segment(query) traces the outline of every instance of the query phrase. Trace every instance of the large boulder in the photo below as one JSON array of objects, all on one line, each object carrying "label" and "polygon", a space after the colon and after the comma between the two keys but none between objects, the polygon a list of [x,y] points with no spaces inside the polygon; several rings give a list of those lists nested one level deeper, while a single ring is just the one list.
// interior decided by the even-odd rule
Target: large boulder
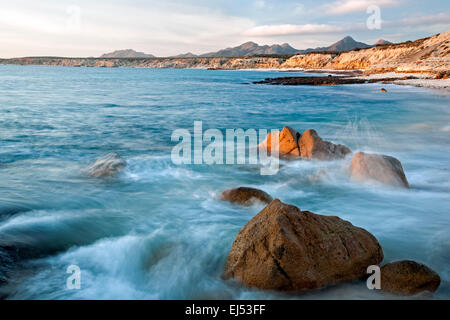
[{"label": "large boulder", "polygon": [[[301,135],[297,131],[290,127],[285,126],[279,134],[279,141],[278,150],[279,154],[283,155],[296,156],[300,156],[300,152],[298,144],[298,141]],[[272,137],[272,133],[268,133],[265,140],[258,147],[266,148],[268,152],[272,152],[272,146],[271,141]]]},{"label": "large boulder", "polygon": [[440,277],[436,272],[424,265],[413,261],[406,260],[404,261],[399,261],[386,264],[381,269],[381,289],[384,291],[400,295],[411,295],[426,291],[432,292],[436,291],[440,284]]},{"label": "large boulder", "polygon": [[238,187],[240,188],[229,189],[224,191],[221,196],[221,199],[242,205],[249,206],[257,202],[269,203],[273,200],[271,196],[265,192],[261,190],[253,188],[245,187]]},{"label": "large boulder", "polygon": [[347,147],[343,145],[337,145],[332,143],[328,141],[323,140],[317,133],[314,129],[310,129],[303,132],[299,141],[300,155],[305,158],[324,160],[343,159],[346,155],[351,153],[351,150]]},{"label": "large boulder", "polygon": [[313,289],[335,284],[346,281],[363,278],[369,265],[377,265],[383,260],[383,251],[375,237],[365,230],[354,226],[350,223],[337,217],[320,215],[305,211],[300,211],[297,207],[283,203],[276,198],[242,228],[235,239],[227,259],[223,275],[225,279],[233,278],[247,286],[263,289],[287,291],[299,291]]},{"label": "large boulder", "polygon": [[87,171],[90,176],[98,178],[112,177],[118,174],[122,170],[126,167],[126,161],[117,154],[115,153],[109,153],[95,161],[88,169]]},{"label": "large boulder", "polygon": [[359,152],[354,155],[351,163],[350,172],[350,178],[355,181],[364,182],[376,181],[393,186],[410,188],[400,161],[393,157],[380,154],[370,154]]}]

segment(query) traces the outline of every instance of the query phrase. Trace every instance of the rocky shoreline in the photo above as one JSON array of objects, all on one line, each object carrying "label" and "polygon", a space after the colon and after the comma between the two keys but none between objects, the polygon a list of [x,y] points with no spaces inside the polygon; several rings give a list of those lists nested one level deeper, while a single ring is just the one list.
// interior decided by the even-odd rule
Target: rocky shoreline
[{"label": "rocky shoreline", "polygon": [[413,76],[406,76],[395,78],[375,78],[367,79],[359,77],[339,76],[327,75],[329,76],[314,76],[308,77],[304,76],[298,77],[287,77],[271,78],[267,78],[261,81],[256,81],[252,84],[260,84],[283,85],[335,85],[354,84],[377,83],[379,82],[384,83],[392,83],[393,81],[414,80],[420,78]]},{"label": "rocky shoreline", "polygon": [[[421,75],[438,80],[445,80],[450,77],[450,30],[427,38],[395,44],[386,44],[364,49],[358,49],[341,52],[319,52],[291,55],[228,57],[190,57],[178,58],[174,57],[162,58],[76,58],[54,57],[30,57],[6,59],[0,59],[0,64],[65,66],[72,67],[95,67],[116,68],[120,67],[135,68],[174,68],[179,69],[184,68],[218,70],[254,70],[295,71],[307,72],[311,71],[341,73],[350,76],[367,76],[388,73],[404,73]],[[419,79],[408,79],[412,85]],[[395,79],[392,81],[405,81],[399,79]],[[444,87],[448,87],[447,80]]]}]

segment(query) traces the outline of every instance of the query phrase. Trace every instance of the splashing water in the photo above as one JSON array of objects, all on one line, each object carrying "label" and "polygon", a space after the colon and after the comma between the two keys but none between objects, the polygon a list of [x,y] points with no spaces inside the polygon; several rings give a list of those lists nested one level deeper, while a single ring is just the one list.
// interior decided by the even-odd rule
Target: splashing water
[{"label": "splashing water", "polygon": [[[366,229],[377,237],[385,253],[385,262],[402,259],[413,259],[427,264],[441,275],[442,283],[434,298],[450,298],[450,213],[449,132],[450,113],[448,97],[431,90],[402,86],[386,85],[389,94],[380,95],[378,84],[338,86],[302,87],[249,85],[242,84],[277,75],[271,72],[183,70],[112,69],[0,66],[0,204],[0,296],[12,299],[243,299],[310,298],[322,299],[359,298],[382,299],[391,297],[368,289],[363,282],[351,283],[300,295],[287,295],[244,288],[231,281],[222,280],[221,275],[227,254],[238,231],[262,209],[262,204],[244,208],[220,201],[217,196],[228,187],[247,186],[260,188],[283,201],[317,213],[338,216]],[[378,152],[394,156],[402,162],[412,190],[401,190],[372,185],[358,185],[349,181],[347,169],[350,159],[328,162],[306,161],[282,161],[278,175],[261,177],[258,167],[242,165],[174,165],[170,159],[172,131],[178,128],[192,130],[194,120],[202,120],[205,128],[281,129],[286,124],[300,131],[314,127],[323,138],[347,145],[354,151]],[[82,174],[92,161],[108,152],[117,152],[128,162],[126,169],[115,179],[95,179]],[[66,290],[67,266],[77,264],[81,271],[81,290]]]}]

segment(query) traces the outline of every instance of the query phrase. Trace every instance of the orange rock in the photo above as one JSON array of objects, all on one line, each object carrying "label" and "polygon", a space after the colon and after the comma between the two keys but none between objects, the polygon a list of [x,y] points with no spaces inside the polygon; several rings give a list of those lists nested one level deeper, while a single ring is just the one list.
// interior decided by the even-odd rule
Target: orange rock
[{"label": "orange rock", "polygon": [[388,91],[384,88],[381,88],[380,91],[382,92],[386,92]]},{"label": "orange rock", "polygon": [[330,142],[324,140],[319,136],[315,130],[309,129],[302,134],[299,142],[300,154],[302,157],[323,160],[329,160],[343,158],[348,154],[352,151],[347,147],[343,145],[336,145]]},{"label": "orange rock", "polygon": [[[279,143],[278,150],[280,154],[284,155],[288,155],[299,156],[300,154],[298,144],[298,140],[301,135],[297,131],[290,127],[285,126],[279,134]],[[265,148],[270,152],[272,151],[272,147],[271,143],[272,133],[268,133],[265,140],[258,146]]]},{"label": "orange rock", "polygon": [[320,215],[305,211],[300,211],[297,207],[283,203],[279,200],[275,199],[243,227],[236,237],[228,256],[223,276],[226,279],[233,278],[245,285],[262,289],[286,291],[301,291],[319,288],[347,281],[360,279],[366,275],[366,270],[369,265],[378,265],[383,260],[383,250],[374,236],[365,230],[354,226],[350,223],[337,217]]},{"label": "orange rock", "polygon": [[350,176],[352,180],[362,182],[378,181],[389,185],[409,188],[409,184],[405,175],[400,161],[393,157],[379,154],[368,154],[361,152],[359,152],[353,157],[350,169]]},{"label": "orange rock", "polygon": [[434,79],[441,79],[443,80],[448,79],[448,74],[444,72],[439,72],[435,75]]}]

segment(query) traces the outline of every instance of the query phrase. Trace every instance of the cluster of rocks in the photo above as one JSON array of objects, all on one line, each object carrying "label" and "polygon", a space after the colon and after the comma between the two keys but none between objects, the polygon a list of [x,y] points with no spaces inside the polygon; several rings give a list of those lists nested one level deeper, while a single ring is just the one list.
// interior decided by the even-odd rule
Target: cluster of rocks
[{"label": "cluster of rocks", "polygon": [[[278,199],[274,199],[264,191],[247,187],[225,190],[220,199],[247,206],[258,202],[267,204],[265,208],[247,223],[236,236],[226,262],[223,275],[224,279],[234,279],[245,286],[268,290],[291,291],[296,292],[321,288],[367,277],[367,267],[374,265],[381,265],[383,258],[383,250],[376,238],[367,231],[337,217],[319,215],[282,202]],[[277,151],[280,155],[293,159],[300,158],[323,160],[343,159],[352,152],[348,147],[323,140],[314,129],[307,130],[301,134],[293,128],[284,127],[277,137],[270,133],[258,147],[265,148],[269,152]],[[381,267],[381,289],[386,292],[403,295],[411,295],[423,292],[434,292],[440,284],[440,278],[438,274],[426,266],[417,262],[405,260],[389,263]],[[399,160],[386,155],[357,152],[352,159],[349,171],[350,180],[358,182],[378,182],[392,186],[409,188],[409,184]]]},{"label": "cluster of rocks", "polygon": [[[349,281],[364,279],[367,275],[367,267],[373,265],[380,265],[383,259],[383,250],[376,238],[367,231],[335,216],[326,216],[313,213],[282,202],[278,199],[274,199],[239,231],[229,252],[224,269],[223,279],[232,279],[248,287],[289,292],[298,292],[326,287]],[[412,261],[399,261],[384,265],[381,269],[381,289],[386,292],[403,295],[410,295],[425,291],[434,292],[440,284],[440,277],[434,271],[422,264]],[[248,205],[248,201],[255,198],[267,201],[272,198],[263,191],[250,188],[239,188],[225,191],[222,196],[223,199]]]},{"label": "cluster of rocks", "polygon": [[[256,81],[252,83],[255,84],[285,85],[342,85],[355,84],[378,83],[386,83],[391,82],[395,80],[410,80],[419,79],[418,77],[412,76],[393,77],[377,78],[370,78],[368,79],[359,77],[347,76],[337,76],[330,75],[326,76],[310,76],[288,77],[267,78],[261,81]],[[386,92],[386,90],[382,88],[383,92]]]},{"label": "cluster of rocks", "polygon": [[[323,140],[313,128],[305,131],[301,134],[291,127],[285,126],[281,131],[277,137],[272,137],[273,133],[269,133],[264,140],[258,147],[264,148],[270,153],[274,151],[278,151],[279,155],[292,159],[299,158],[323,160],[331,160],[342,159],[353,152],[348,147]],[[375,181],[397,187],[401,187],[410,188],[400,161],[393,157],[379,154],[372,154],[357,152],[353,157],[350,168],[350,180],[358,182],[371,182]],[[273,147],[274,141],[277,145]]]},{"label": "cluster of rocks", "polygon": [[[272,137],[272,133],[268,134],[263,142],[258,146],[261,148],[266,148],[268,152],[277,151],[281,155],[323,160],[331,160],[344,158],[348,154],[353,152],[346,146],[334,144],[321,138],[314,129],[307,130],[301,134],[291,127],[285,126],[279,134],[278,137]],[[277,146],[272,146],[273,141],[277,143]]]},{"label": "cluster of rocks", "polygon": [[[224,190],[220,199],[237,204],[248,206],[258,203],[266,205],[264,209],[249,221],[236,236],[226,261],[223,275],[224,279],[233,279],[246,286],[260,289],[296,292],[321,288],[345,282],[364,279],[367,275],[368,266],[381,264],[383,259],[383,250],[376,238],[367,231],[335,216],[326,216],[305,211],[274,198],[262,190],[246,187]],[[259,147],[273,153],[275,147],[280,154],[288,157],[325,160],[342,159],[352,152],[348,147],[323,140],[314,129],[307,130],[301,134],[290,127],[284,127],[277,138],[270,133]],[[423,292],[434,292],[440,284],[440,278],[438,274],[423,264],[407,260],[388,263],[381,267],[381,290],[394,294],[411,295]],[[394,186],[409,187],[401,162],[390,156],[358,152],[353,157],[349,171],[351,180],[361,182],[376,181]],[[98,178],[114,177],[125,168],[127,162],[116,153],[110,153],[95,161],[86,171],[90,176]]]}]

